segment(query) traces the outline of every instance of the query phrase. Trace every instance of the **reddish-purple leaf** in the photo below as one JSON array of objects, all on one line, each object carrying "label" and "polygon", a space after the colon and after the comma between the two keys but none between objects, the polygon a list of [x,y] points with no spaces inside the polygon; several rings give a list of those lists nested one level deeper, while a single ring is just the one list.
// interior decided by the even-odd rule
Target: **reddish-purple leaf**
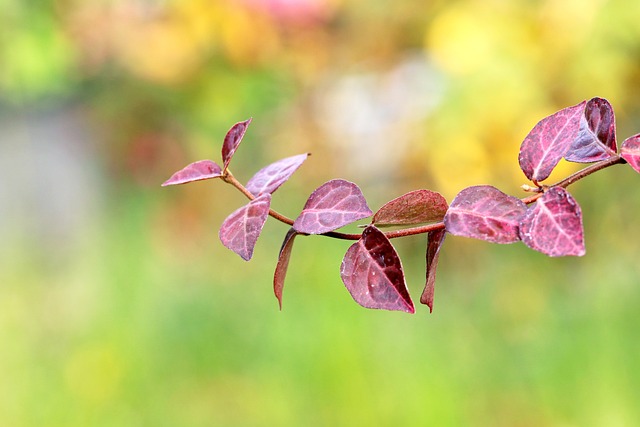
[{"label": "reddish-purple leaf", "polygon": [[235,252],[247,261],[251,259],[255,245],[265,223],[269,213],[271,198],[271,194],[264,194],[251,201],[246,205],[240,208],[227,217],[220,228],[219,237],[223,244],[228,248]]},{"label": "reddish-purple leaf", "polygon": [[216,163],[210,160],[202,160],[190,164],[174,174],[166,181],[161,185],[164,186],[182,184],[200,180],[203,180],[221,177],[222,175],[222,170]]},{"label": "reddish-purple leaf", "polygon": [[442,220],[449,206],[443,196],[436,192],[424,190],[416,190],[405,194],[388,202],[379,209],[373,217],[372,222],[375,226],[394,225],[410,225]]},{"label": "reddish-purple leaf", "polygon": [[521,222],[520,229],[520,235],[523,242],[531,248],[552,257],[572,255],[581,256],[585,254],[581,209],[577,203],[563,187],[552,187],[547,190],[527,211]]},{"label": "reddish-purple leaf", "polygon": [[445,227],[447,231],[454,235],[474,238],[496,243],[512,243],[519,240],[518,229],[520,221],[526,210],[526,205],[517,198],[510,196],[491,186],[484,185],[469,187],[461,191],[453,200],[444,218]]},{"label": "reddish-purple leaf", "polygon": [[414,313],[415,309],[407,288],[401,262],[395,250],[386,236],[374,226],[370,225],[363,231],[362,238],[350,247],[347,251],[341,265],[341,277],[346,287],[355,301],[363,307],[369,308],[404,311],[410,313]]},{"label": "reddish-purple leaf", "polygon": [[606,99],[600,98],[593,98],[586,103],[583,115],[580,122],[580,129],[576,138],[572,143],[568,151],[564,156],[566,160],[574,162],[585,163],[598,161],[607,159],[615,155],[617,150],[615,118],[612,106]]},{"label": "reddish-purple leaf", "polygon": [[622,143],[621,148],[621,157],[623,157],[635,171],[640,173],[640,134],[637,134],[628,138]]},{"label": "reddish-purple leaf", "polygon": [[222,148],[223,169],[226,170],[237,148],[241,142],[252,119],[253,118],[234,124],[226,134]]},{"label": "reddish-purple leaf", "polygon": [[308,199],[301,213],[293,224],[293,228],[300,233],[307,234],[320,234],[328,232],[369,216],[373,213],[369,208],[360,189],[356,184],[340,179],[336,179],[327,182],[315,190]]},{"label": "reddish-purple leaf", "polygon": [[547,178],[558,163],[566,153],[577,136],[580,129],[580,121],[587,101],[561,110],[539,121],[525,138],[521,146],[519,156],[519,164],[528,179],[538,182]]},{"label": "reddish-purple leaf", "polygon": [[282,308],[282,296],[285,278],[290,258],[295,237],[298,234],[292,227],[287,233],[283,242],[279,255],[274,275],[274,293],[279,303],[280,311]]},{"label": "reddish-purple leaf", "polygon": [[420,299],[420,302],[427,305],[432,313],[433,307],[435,287],[435,278],[440,249],[444,241],[446,233],[444,229],[429,232],[426,255],[426,284]]},{"label": "reddish-purple leaf", "polygon": [[247,183],[246,188],[255,196],[266,193],[272,193],[280,187],[283,183],[287,181],[290,177],[301,165],[308,157],[310,153],[305,153],[280,160],[267,166],[256,173]]}]

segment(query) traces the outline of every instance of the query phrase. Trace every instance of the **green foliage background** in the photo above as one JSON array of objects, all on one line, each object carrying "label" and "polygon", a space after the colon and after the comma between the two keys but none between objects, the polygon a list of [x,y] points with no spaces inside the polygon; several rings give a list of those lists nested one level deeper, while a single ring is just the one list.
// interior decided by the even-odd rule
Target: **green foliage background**
[{"label": "green foliage background", "polygon": [[[250,264],[224,249],[217,239],[217,227],[244,199],[216,181],[162,189],[158,185],[177,169],[194,160],[217,157],[224,133],[234,123],[252,116],[254,121],[233,163],[234,174],[245,180],[263,164],[310,150],[314,155],[274,197],[274,207],[294,217],[313,188],[336,176],[358,182],[374,210],[387,200],[416,188],[440,190],[449,200],[464,186],[489,183],[517,196],[525,179],[517,165],[518,146],[530,128],[545,115],[593,96],[607,97],[616,110],[620,140],[640,130],[640,3],[612,0],[521,1],[479,0],[441,1],[301,0],[288,7],[275,0],[101,1],[0,1],[0,387],[0,426],[256,426],[343,425],[632,426],[640,424],[639,263],[640,176],[626,166],[604,171],[570,187],[584,211],[587,246],[586,257],[551,259],[519,245],[499,246],[449,237],[442,250],[433,315],[421,306],[415,315],[366,310],[354,304],[339,279],[339,262],[349,243],[312,237],[297,239],[286,284],[283,311],[279,312],[270,284],[277,252],[287,227],[269,221]],[[412,295],[417,299],[424,282],[424,237],[393,241],[402,257]],[[556,176],[571,173],[577,166],[562,164]]]}]

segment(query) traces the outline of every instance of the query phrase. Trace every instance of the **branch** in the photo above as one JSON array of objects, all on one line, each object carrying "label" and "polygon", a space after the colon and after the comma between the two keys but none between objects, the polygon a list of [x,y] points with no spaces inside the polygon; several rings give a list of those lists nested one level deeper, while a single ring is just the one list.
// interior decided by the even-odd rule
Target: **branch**
[{"label": "branch", "polygon": [[[560,187],[565,188],[582,179],[592,174],[601,170],[617,164],[623,164],[627,162],[619,154],[607,159],[593,164],[580,170],[566,178],[552,185],[544,186],[534,182],[538,187],[532,189],[538,193],[521,199],[526,204],[530,204],[536,201],[548,188],[555,187]],[[415,235],[424,234],[433,231],[444,229],[444,222],[440,221],[426,225],[385,232],[385,236],[390,239]],[[222,180],[232,185],[252,201],[255,197],[227,170]],[[359,240],[363,235],[357,234],[342,233],[333,231],[321,234],[323,236],[344,240]],[[292,219],[270,208],[268,215],[288,225],[292,226],[294,222]]]}]

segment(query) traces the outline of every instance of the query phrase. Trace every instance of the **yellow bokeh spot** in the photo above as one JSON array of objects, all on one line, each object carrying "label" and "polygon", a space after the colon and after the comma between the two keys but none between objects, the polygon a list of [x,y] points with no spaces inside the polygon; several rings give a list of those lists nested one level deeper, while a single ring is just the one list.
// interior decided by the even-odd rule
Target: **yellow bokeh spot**
[{"label": "yellow bokeh spot", "polygon": [[162,83],[178,83],[189,77],[199,63],[199,54],[198,45],[190,38],[191,34],[185,26],[158,21],[141,25],[140,30],[131,35],[122,47],[122,63],[135,74],[143,78]]},{"label": "yellow bokeh spot", "polygon": [[463,137],[442,141],[427,153],[430,169],[437,182],[436,188],[449,200],[462,189],[471,185],[484,184],[488,183],[490,174],[488,165],[490,164],[486,151],[480,141]]},{"label": "yellow bokeh spot", "polygon": [[495,49],[495,33],[487,19],[489,18],[487,13],[468,4],[464,4],[457,6],[453,6],[437,16],[426,34],[426,45],[427,49],[437,63],[448,72],[456,74],[467,74],[472,72],[490,61]]}]

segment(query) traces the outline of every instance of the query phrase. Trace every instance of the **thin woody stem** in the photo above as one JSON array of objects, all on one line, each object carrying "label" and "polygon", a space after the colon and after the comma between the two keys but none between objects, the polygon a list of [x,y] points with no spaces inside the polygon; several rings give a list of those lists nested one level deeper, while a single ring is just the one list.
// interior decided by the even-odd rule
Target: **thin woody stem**
[{"label": "thin woody stem", "polygon": [[576,172],[564,179],[554,184],[544,187],[542,191],[531,196],[521,199],[526,204],[532,203],[544,194],[544,188],[557,187],[565,188],[574,183],[598,171],[617,164],[623,164],[627,162],[620,155],[616,155],[604,160],[593,164]]},{"label": "thin woody stem", "polygon": [[[583,169],[552,185],[544,186],[534,182],[539,187],[540,191],[530,196],[520,199],[524,204],[530,204],[534,202],[543,195],[546,189],[553,187],[560,187],[565,188],[574,183],[598,171],[617,164],[623,164],[627,162],[619,154],[607,159],[593,164]],[[390,239],[427,233],[433,231],[444,229],[445,226],[443,221],[426,225],[385,232],[385,236]],[[253,200],[255,197],[227,170],[221,178],[226,182],[234,186],[249,199]],[[351,234],[332,231],[320,235],[343,240],[359,240],[362,234]],[[293,220],[271,209],[269,209],[269,215],[278,220],[288,225],[292,226],[294,222]]]},{"label": "thin woody stem", "polygon": [[[255,196],[244,187],[233,175],[229,170],[226,170],[222,177],[223,181],[232,185],[242,193],[250,200],[254,200]],[[272,209],[269,210],[269,215],[278,220],[282,222],[291,226],[294,222],[293,220],[287,217]]]}]

